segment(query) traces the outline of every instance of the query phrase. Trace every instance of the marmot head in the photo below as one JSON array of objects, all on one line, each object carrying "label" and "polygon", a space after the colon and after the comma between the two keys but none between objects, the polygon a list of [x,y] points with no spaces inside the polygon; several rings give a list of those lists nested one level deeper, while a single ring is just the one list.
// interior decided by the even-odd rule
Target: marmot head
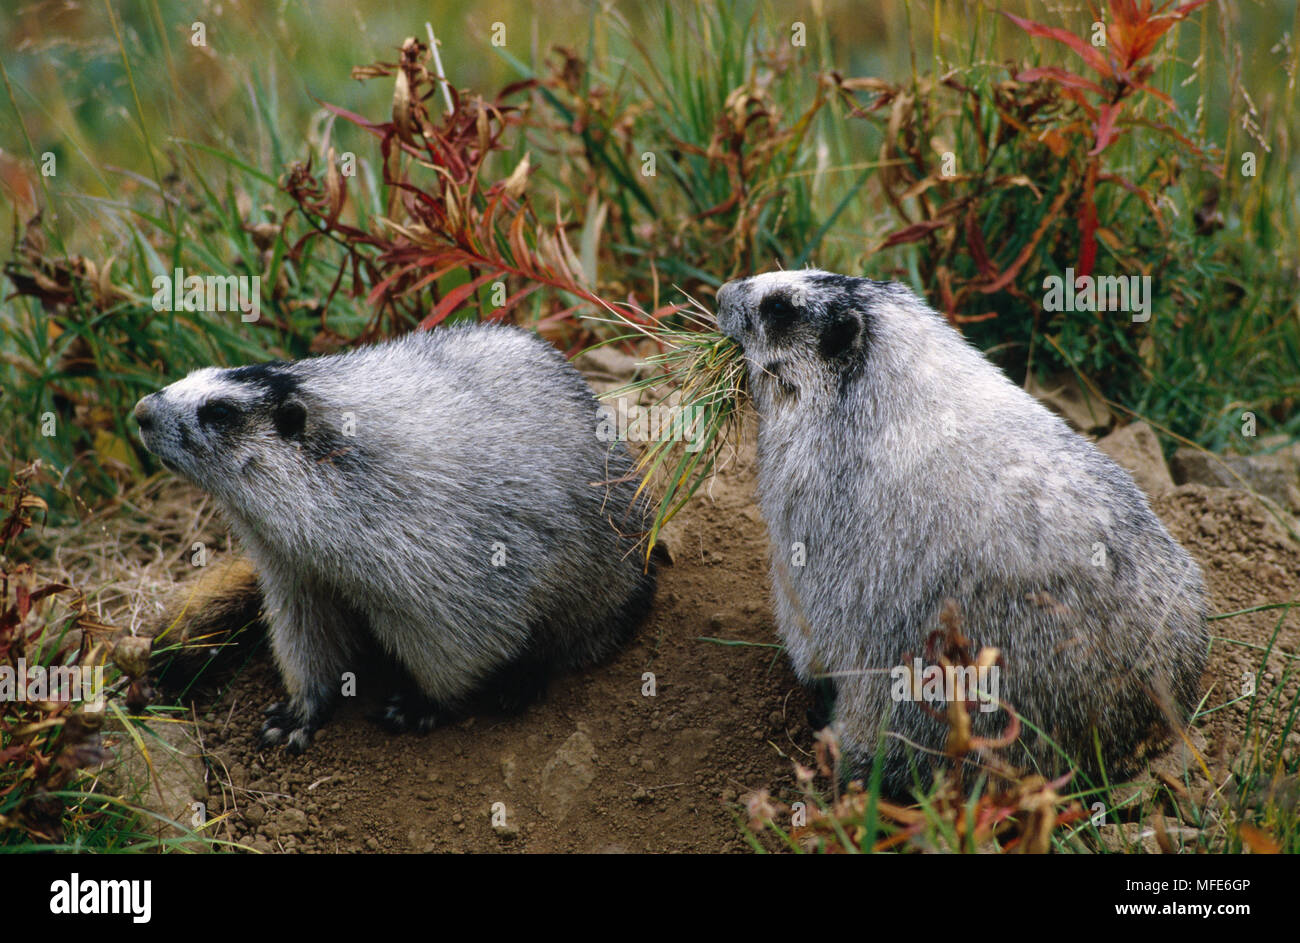
[{"label": "marmot head", "polygon": [[146,449],[158,456],[165,466],[215,495],[229,494],[240,486],[239,479],[261,471],[275,471],[261,467],[288,458],[301,446],[309,421],[308,407],[291,366],[281,361],[230,369],[206,367],[140,400],[133,411]]},{"label": "marmot head", "polygon": [[718,292],[718,327],[741,346],[748,362],[750,385],[760,410],[788,398],[801,399],[840,395],[863,369],[871,336],[870,299],[877,282],[814,270],[770,273],[728,282]]}]

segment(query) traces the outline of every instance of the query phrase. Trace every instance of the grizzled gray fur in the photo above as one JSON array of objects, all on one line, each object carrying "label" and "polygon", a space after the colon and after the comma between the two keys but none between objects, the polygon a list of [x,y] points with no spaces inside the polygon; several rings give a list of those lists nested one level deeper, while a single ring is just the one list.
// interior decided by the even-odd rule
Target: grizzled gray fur
[{"label": "grizzled gray fur", "polygon": [[[1202,581],[1197,566],[1160,523],[1128,474],[1002,374],[941,317],[902,286],[810,270],[767,274],[728,283],[718,292],[719,328],[742,346],[759,419],[759,497],[771,540],[771,575],[777,622],[796,671],[805,682],[828,680],[833,688],[833,723],[851,774],[865,774],[882,748],[884,790],[897,796],[930,779],[935,755],[942,755],[948,727],[915,702],[892,697],[889,669],[923,653],[946,600],[956,601],[966,637],[1002,651],[999,698],[1048,735],[1086,771],[1095,770],[1094,728],[1108,773],[1121,774],[1142,751],[1188,719],[1196,704],[1209,644]],[[1062,770],[1058,753],[1026,727],[1010,760],[1047,773]],[[973,711],[976,735],[996,735],[1008,727],[1006,713]]]},{"label": "grizzled gray fur", "polygon": [[537,694],[548,673],[592,664],[619,648],[649,606],[654,584],[634,546],[647,524],[628,453],[597,439],[597,402],[581,377],[553,347],[527,330],[476,324],[421,333],[343,354],[230,369],[204,368],[141,400],[135,411],[146,448],[215,498],[257,569],[270,625],[272,648],[290,697],[269,709],[262,740],[302,751],[325,718],[367,640],[374,640],[402,667],[410,684],[390,701],[385,719],[390,727],[425,729],[488,693],[510,707]]}]

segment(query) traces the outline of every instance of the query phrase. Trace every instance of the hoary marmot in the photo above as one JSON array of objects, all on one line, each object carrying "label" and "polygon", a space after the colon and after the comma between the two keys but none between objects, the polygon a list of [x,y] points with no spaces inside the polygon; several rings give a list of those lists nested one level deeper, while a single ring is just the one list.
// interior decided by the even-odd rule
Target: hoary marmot
[{"label": "hoary marmot", "polygon": [[[1048,773],[1062,770],[1061,754],[1030,728],[1037,727],[1085,771],[1096,769],[1095,729],[1107,773],[1121,776],[1149,739],[1187,722],[1196,704],[1208,646],[1205,599],[1199,569],[1152,512],[1130,475],[1010,380],[934,311],[901,285],[808,270],[771,273],[729,282],[718,292],[718,324],[744,351],[752,400],[759,416],[758,494],[772,544],[771,576],[777,622],[798,676],[833,687],[833,723],[850,773],[865,776],[880,751],[884,791],[902,796],[932,776],[931,757],[943,755],[948,730],[943,718],[900,696],[897,667],[922,653],[946,603],[955,601],[965,637],[1001,652],[999,699],[1026,720],[1013,761]],[[975,735],[996,736],[1009,726],[1002,709],[973,711]]]},{"label": "hoary marmot", "polygon": [[529,701],[550,673],[589,665],[616,651],[648,609],[655,582],[635,547],[648,525],[627,449],[597,437],[598,404],[587,384],[557,350],[532,332],[504,326],[474,325],[438,329],[335,355],[226,369],[203,368],[141,400],[134,410],[145,446],[167,466],[214,496],[253,563],[264,598],[273,652],[290,697],[269,709],[262,742],[302,751],[325,718],[360,651],[371,638],[401,667],[410,683],[390,701],[385,717],[391,727],[425,729],[490,690],[510,704]]}]

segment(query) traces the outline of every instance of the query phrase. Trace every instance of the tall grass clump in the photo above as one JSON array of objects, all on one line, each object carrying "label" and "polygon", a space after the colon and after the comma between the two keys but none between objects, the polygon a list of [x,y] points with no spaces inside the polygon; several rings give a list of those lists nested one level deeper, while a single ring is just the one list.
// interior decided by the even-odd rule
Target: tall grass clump
[{"label": "tall grass clump", "polygon": [[[1016,16],[977,16],[962,63],[900,81],[827,72],[819,85],[835,98],[819,108],[825,117],[867,130],[880,158],[862,183],[854,182],[830,212],[831,221],[847,202],[871,197],[888,209],[883,223],[854,256],[827,251],[772,257],[772,264],[812,262],[910,283],[1018,380],[1046,382],[1068,374],[1122,415],[1146,417],[1171,438],[1221,449],[1253,451],[1253,440],[1242,436],[1243,416],[1258,419],[1257,435],[1300,433],[1300,415],[1294,408],[1300,374],[1300,271],[1275,242],[1274,227],[1295,218],[1295,198],[1278,176],[1285,160],[1272,162],[1263,182],[1241,174],[1238,161],[1207,139],[1206,129],[1174,101],[1180,89],[1205,76],[1207,53],[1194,71],[1177,56],[1178,31],[1205,3],[1154,6],[1113,0],[1093,18],[1104,25],[1105,46],[1093,47],[1080,23],[1073,30]],[[1081,276],[1145,276],[1151,293],[1142,313],[1052,310],[1046,280]],[[740,163],[740,194],[796,184],[785,167],[778,180],[745,178]],[[1005,46],[1009,32],[1023,62],[990,62],[984,50]],[[741,393],[720,371],[707,402]],[[739,354],[716,335],[698,344],[713,360],[720,349]],[[696,368],[678,361],[667,385],[679,387]],[[666,345],[678,326],[671,320],[661,324]],[[705,478],[700,474],[684,487],[687,494]],[[945,52],[936,32],[933,55]]]},{"label": "tall grass clump", "polygon": [[32,565],[19,559],[18,546],[28,540],[47,508],[31,488],[43,470],[36,463],[18,472],[0,493],[0,851],[140,849],[193,846],[198,839],[191,831],[143,809],[142,792],[151,786],[149,777],[128,784],[120,775],[109,785],[99,774],[117,769],[115,744],[123,747],[147,734],[153,690],[148,678],[150,643],[98,621],[84,595],[73,586],[40,577]]}]

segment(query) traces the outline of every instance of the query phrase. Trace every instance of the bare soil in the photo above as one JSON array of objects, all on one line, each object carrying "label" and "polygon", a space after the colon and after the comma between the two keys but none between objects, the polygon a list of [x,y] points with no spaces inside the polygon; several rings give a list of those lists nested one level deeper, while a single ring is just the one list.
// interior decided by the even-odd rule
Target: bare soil
[{"label": "bare soil", "polygon": [[[631,644],[612,662],[556,681],[543,701],[514,717],[477,716],[424,735],[390,735],[367,718],[381,692],[364,692],[344,705],[302,758],[256,747],[262,709],[282,694],[264,645],[234,677],[222,695],[199,706],[200,729],[207,753],[209,814],[232,812],[220,825],[220,836],[261,851],[486,852],[731,852],[744,850],[742,796],[755,788],[793,796],[792,759],[810,763],[812,738],[805,719],[809,703],[779,650],[768,603],[765,530],[753,500],[753,449],[746,449],[681,517],[669,537],[674,563],[662,567],[656,604]],[[1187,484],[1155,500],[1155,509],[1202,564],[1216,613],[1300,597],[1300,554],[1258,501],[1243,493]],[[1217,621],[1207,685],[1209,707],[1233,699],[1259,660],[1282,615],[1277,609]],[[1221,784],[1241,744],[1245,704],[1214,712],[1202,725],[1204,748],[1215,784]],[[1286,616],[1273,657],[1256,683],[1267,691],[1300,644],[1300,613]]]},{"label": "bare soil", "polygon": [[[206,802],[208,817],[227,813],[210,834],[261,851],[286,852],[736,852],[745,850],[743,795],[760,788],[788,801],[796,797],[792,760],[811,765],[813,740],[805,718],[810,701],[788,668],[769,609],[765,529],[754,501],[754,450],[749,442],[668,529],[672,565],[660,565],[656,603],[631,643],[608,664],[555,680],[544,700],[513,717],[479,715],[423,735],[391,735],[367,718],[386,691],[362,689],[343,705],[301,758],[256,746],[263,708],[283,695],[266,646],[260,644],[232,674],[198,692],[192,707],[203,755],[202,784],[179,787]],[[105,621],[136,629],[153,619],[167,587],[190,572],[189,549],[196,538],[218,548],[229,541],[210,501],[180,482],[168,477],[128,514],[147,530],[154,557],[141,558],[142,535],[127,528],[100,527],[100,543],[69,533],[57,560],[66,578],[82,585],[103,585],[110,560],[117,566],[116,590],[93,600]],[[1259,501],[1245,492],[1185,484],[1153,500],[1154,509],[1202,565],[1214,613],[1300,599],[1300,550]],[[1300,643],[1300,611],[1269,610],[1214,621],[1206,708],[1238,698],[1250,677],[1267,694],[1273,691]],[[1229,768],[1243,746],[1247,701],[1208,714],[1193,739],[1205,755],[1212,782],[1199,782],[1202,797],[1230,781]],[[1294,669],[1282,693],[1284,707],[1297,693]],[[1262,653],[1282,622],[1273,653],[1260,673]]]},{"label": "bare soil", "polygon": [[279,679],[264,645],[221,696],[200,711],[203,740],[210,759],[209,815],[233,809],[222,836],[264,851],[362,851],[719,852],[744,850],[739,797],[756,788],[793,786],[790,756],[809,762],[812,737],[805,718],[809,703],[781,653],[767,601],[766,533],[753,501],[753,460],[738,460],[671,528],[672,565],[660,565],[657,601],[632,643],[613,660],[588,671],[555,679],[543,701],[515,716],[476,716],[424,735],[386,733],[366,716],[385,692],[362,692],[342,706],[301,758],[256,746],[264,706],[281,697]]}]

